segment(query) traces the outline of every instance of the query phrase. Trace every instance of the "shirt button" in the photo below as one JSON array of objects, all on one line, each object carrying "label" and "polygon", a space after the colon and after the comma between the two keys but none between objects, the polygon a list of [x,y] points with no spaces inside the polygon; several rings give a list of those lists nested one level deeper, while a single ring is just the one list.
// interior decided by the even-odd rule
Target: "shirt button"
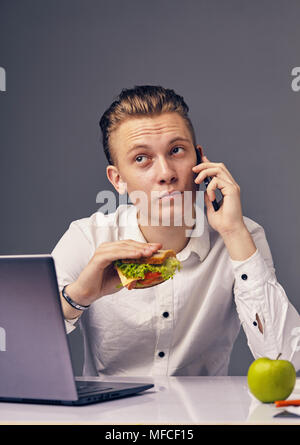
[{"label": "shirt button", "polygon": [[164,316],[162,317],[168,318],[169,317],[169,313],[168,312],[164,312],[162,315]]},{"label": "shirt button", "polygon": [[242,274],[241,277],[243,280],[247,280],[248,276],[246,274]]},{"label": "shirt button", "polygon": [[162,351],[158,353],[159,357],[163,358],[165,355],[166,354]]}]

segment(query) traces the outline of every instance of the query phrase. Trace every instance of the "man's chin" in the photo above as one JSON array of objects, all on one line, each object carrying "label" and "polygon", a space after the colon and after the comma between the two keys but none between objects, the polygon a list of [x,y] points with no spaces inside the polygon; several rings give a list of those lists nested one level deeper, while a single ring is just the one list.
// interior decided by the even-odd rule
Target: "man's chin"
[{"label": "man's chin", "polygon": [[[184,193],[174,195],[174,198],[160,198],[152,200],[150,209],[148,207],[148,215],[145,215],[141,208],[138,213],[139,224],[143,226],[184,226],[192,224],[193,226],[195,217],[194,212],[194,194],[188,193],[184,195]],[[183,198],[187,196],[185,203]],[[143,207],[147,211],[147,207]]]},{"label": "man's chin", "polygon": [[169,210],[165,212],[166,208],[161,211],[152,213],[148,216],[149,217],[145,216],[143,218],[142,214],[138,219],[139,225],[144,226],[164,227],[185,226],[184,222],[185,222],[184,214],[182,209],[176,209],[176,207],[167,209]]}]

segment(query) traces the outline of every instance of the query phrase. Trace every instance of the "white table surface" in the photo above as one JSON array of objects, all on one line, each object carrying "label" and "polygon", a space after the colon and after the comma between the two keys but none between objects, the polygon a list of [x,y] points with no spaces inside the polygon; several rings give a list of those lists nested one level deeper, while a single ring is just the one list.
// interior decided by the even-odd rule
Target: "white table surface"
[{"label": "white table surface", "polygon": [[[246,377],[227,376],[223,377],[175,377],[160,377],[110,378],[111,381],[154,383],[154,387],[140,394],[127,398],[112,400],[85,406],[69,406],[13,403],[0,403],[0,424],[89,424],[120,425],[129,424],[133,425],[142,424],[150,425],[171,424],[291,424],[300,424],[300,418],[274,418],[273,414],[285,410],[281,408],[276,408],[274,404],[263,404],[258,401],[249,393]],[[300,378],[298,378],[293,392],[289,398],[300,398]],[[100,378],[94,377],[90,380],[103,380]]]}]

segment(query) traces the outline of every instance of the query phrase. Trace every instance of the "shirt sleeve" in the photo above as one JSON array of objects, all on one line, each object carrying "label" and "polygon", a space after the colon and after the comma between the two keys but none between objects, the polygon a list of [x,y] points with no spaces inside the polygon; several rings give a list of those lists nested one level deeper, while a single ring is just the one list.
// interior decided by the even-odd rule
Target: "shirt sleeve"
[{"label": "shirt sleeve", "polygon": [[[251,233],[257,249],[253,255],[244,261],[237,261],[230,259],[233,267],[234,277],[234,294],[237,311],[248,341],[248,345],[255,359],[265,356],[274,359],[281,353],[281,358],[292,362],[297,370],[300,369],[300,355],[298,343],[300,336],[300,318],[298,312],[290,302],[283,288],[277,280],[271,252],[263,229],[259,224]],[[256,313],[262,323],[263,333],[260,332],[256,318]]]},{"label": "shirt sleeve", "polygon": [[[81,272],[88,263],[94,253],[94,249],[92,244],[76,221],[73,221],[67,230],[60,239],[51,253],[54,260],[59,290],[60,292],[64,285],[70,284],[76,280]],[[76,328],[79,317],[71,320],[65,320],[65,324],[67,335]]]}]

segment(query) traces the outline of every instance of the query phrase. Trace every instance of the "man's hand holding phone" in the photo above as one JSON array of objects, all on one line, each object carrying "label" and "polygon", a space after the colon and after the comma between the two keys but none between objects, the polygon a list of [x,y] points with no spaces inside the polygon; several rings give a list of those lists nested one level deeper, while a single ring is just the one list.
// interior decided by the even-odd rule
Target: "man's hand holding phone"
[{"label": "man's hand holding phone", "polygon": [[[210,162],[207,157],[203,155],[201,163],[192,168],[193,172],[198,174],[195,179],[195,183],[199,184],[207,178],[212,176],[212,180],[210,181],[204,194],[205,204],[207,208],[207,216],[209,224],[222,235],[221,236],[237,231],[245,227],[243,219],[240,195],[240,188],[226,167],[223,163],[218,163]],[[216,199],[215,189],[220,189],[223,196],[222,202],[219,206],[219,210],[216,212],[211,202]]]}]

